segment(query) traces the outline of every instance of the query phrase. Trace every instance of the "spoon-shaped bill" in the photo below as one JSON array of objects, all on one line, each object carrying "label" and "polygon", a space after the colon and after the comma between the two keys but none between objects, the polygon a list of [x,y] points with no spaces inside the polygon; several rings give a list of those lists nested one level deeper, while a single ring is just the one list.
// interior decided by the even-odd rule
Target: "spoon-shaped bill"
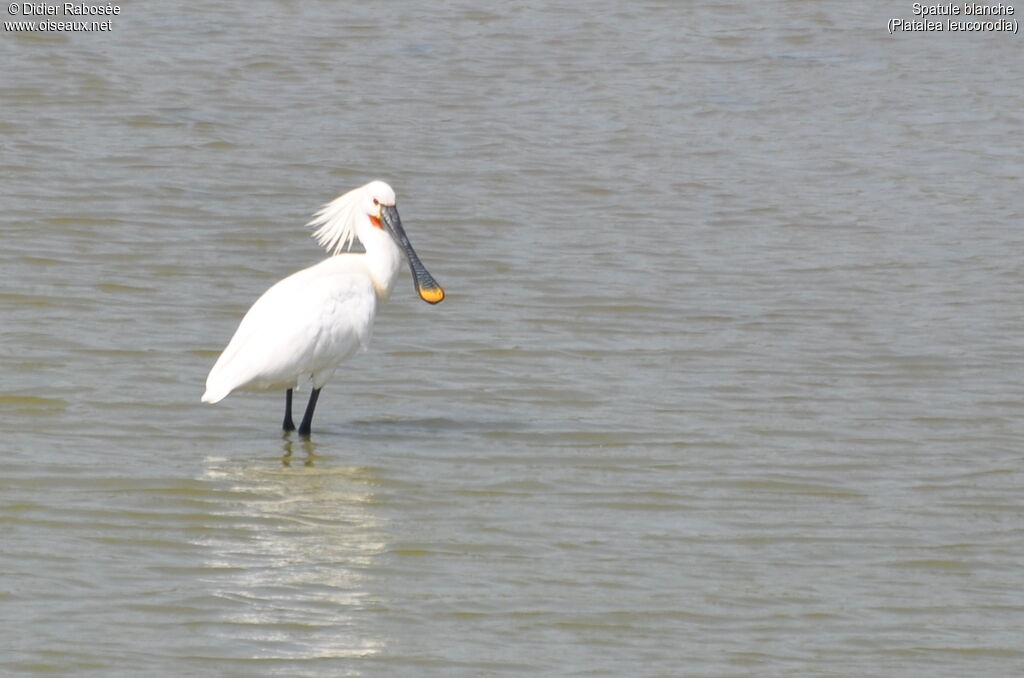
[{"label": "spoon-shaped bill", "polygon": [[381,211],[381,220],[385,226],[387,231],[407,256],[416,289],[421,299],[429,303],[436,304],[442,301],[445,295],[442,288],[427,270],[417,255],[404,230],[397,209],[393,206],[382,206]]}]

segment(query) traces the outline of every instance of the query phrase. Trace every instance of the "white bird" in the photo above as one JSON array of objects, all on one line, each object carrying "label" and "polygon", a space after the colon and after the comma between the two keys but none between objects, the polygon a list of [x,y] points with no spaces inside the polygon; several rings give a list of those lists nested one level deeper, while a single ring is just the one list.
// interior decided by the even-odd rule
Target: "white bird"
[{"label": "white bird", "polygon": [[[296,430],[291,416],[292,392],[301,378],[310,377],[313,388],[298,433],[304,436],[310,435],[312,416],[321,390],[341,363],[358,350],[367,348],[377,307],[388,298],[397,279],[404,254],[410,266],[416,290],[423,300],[434,305],[444,299],[444,291],[423,265],[406,236],[395,203],[394,189],[382,181],[373,181],[324,205],[307,226],[317,227],[312,236],[334,256],[289,276],[269,288],[249,309],[229,343],[209,373],[202,402],[217,403],[235,390],[261,390],[282,389],[286,390],[285,431]],[[356,238],[362,243],[365,253],[348,251]]]}]

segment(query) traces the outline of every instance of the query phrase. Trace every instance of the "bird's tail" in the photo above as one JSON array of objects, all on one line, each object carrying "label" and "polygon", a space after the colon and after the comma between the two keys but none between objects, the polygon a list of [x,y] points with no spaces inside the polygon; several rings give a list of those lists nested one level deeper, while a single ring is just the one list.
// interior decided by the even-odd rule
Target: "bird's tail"
[{"label": "bird's tail", "polygon": [[206,403],[216,403],[222,400],[234,390],[226,384],[224,378],[217,378],[217,370],[215,366],[206,380],[205,391],[201,398],[201,402]]},{"label": "bird's tail", "polygon": [[238,384],[232,377],[228,368],[230,357],[233,353],[231,342],[220,356],[210,371],[205,382],[205,391],[201,398],[202,403],[216,403],[222,400],[230,394]]},{"label": "bird's tail", "polygon": [[208,386],[201,398],[201,402],[206,403],[216,403],[225,398],[230,393],[221,389],[215,389]]}]

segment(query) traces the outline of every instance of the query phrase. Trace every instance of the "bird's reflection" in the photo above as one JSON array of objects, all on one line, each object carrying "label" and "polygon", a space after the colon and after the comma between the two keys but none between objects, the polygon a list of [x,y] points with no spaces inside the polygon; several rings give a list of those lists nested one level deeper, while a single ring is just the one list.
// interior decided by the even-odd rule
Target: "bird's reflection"
[{"label": "bird's reflection", "polygon": [[283,448],[282,463],[284,467],[290,468],[292,464],[295,445],[298,442],[300,453],[304,455],[303,464],[306,468],[314,466],[315,452],[317,445],[310,439],[306,437],[302,437],[297,441],[293,440],[290,432],[283,434]]},{"label": "bird's reflection", "polygon": [[286,437],[281,441],[282,464],[254,458],[251,451],[234,458],[207,457],[203,480],[204,522],[194,542],[203,551],[202,565],[197,575],[209,602],[204,623],[210,626],[219,647],[230,647],[231,656],[262,659],[294,659],[371,656],[381,653],[386,643],[374,627],[372,614],[367,614],[377,596],[374,574],[390,542],[386,521],[377,514],[376,480],[371,469],[333,464],[344,452],[317,454],[318,444],[307,439]]}]

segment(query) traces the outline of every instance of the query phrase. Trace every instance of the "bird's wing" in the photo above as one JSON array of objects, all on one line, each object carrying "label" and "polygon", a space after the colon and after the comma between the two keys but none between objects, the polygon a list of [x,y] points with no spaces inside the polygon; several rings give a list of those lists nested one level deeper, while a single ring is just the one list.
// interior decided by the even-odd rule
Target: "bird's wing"
[{"label": "bird's wing", "polygon": [[270,288],[256,301],[243,318],[233,337],[213,368],[207,380],[207,393],[203,399],[214,403],[236,389],[290,388],[301,377],[335,365],[368,343],[376,304],[376,295],[371,281],[357,265],[344,265],[335,257],[285,278]]}]

